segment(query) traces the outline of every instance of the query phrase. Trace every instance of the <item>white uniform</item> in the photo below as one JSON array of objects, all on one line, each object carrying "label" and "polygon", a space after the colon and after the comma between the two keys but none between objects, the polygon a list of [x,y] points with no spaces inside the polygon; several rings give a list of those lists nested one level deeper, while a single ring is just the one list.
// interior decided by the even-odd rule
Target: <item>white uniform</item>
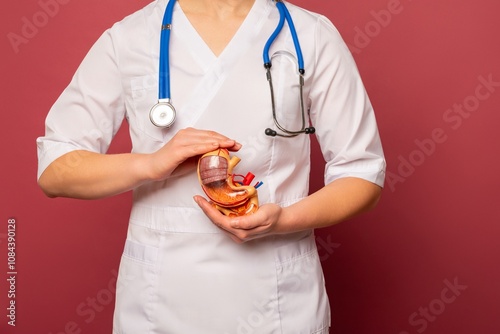
[{"label": "white uniform", "polygon": [[[293,138],[267,137],[263,130],[273,126],[270,95],[262,58],[264,44],[277,25],[279,14],[272,0],[257,0],[237,33],[221,55],[216,57],[199,36],[177,4],[174,11],[170,47],[172,101],[177,110],[177,122],[169,129],[157,129],[149,120],[149,110],[158,99],[158,68],[159,36],[166,0],[158,0],[126,18],[104,33],[85,58],[72,81],[47,116],[45,137],[39,138],[39,175],[56,158],[72,150],[81,149],[105,153],[124,117],[128,120],[134,152],[153,152],[163,146],[178,130],[189,126],[217,131],[242,143],[243,147],[237,154],[242,160],[234,172],[241,174],[251,171],[265,184],[258,189],[260,204],[271,202],[287,206],[307,196],[310,161],[310,140],[308,134]],[[208,220],[191,198],[201,192],[195,169],[163,181],[146,184],[135,190],[128,234],[120,267],[114,324],[114,334],[208,334],[271,333],[294,334],[328,333],[330,319],[328,299],[312,231],[268,237],[238,245]],[[305,100],[326,162],[325,183],[347,176],[359,177],[383,185],[385,164],[373,111],[350,53],[333,25],[324,17],[287,4],[298,32],[305,60]],[[298,78],[285,55],[273,60],[273,76],[279,121],[290,129],[300,128]],[[271,48],[271,53],[286,50],[296,55],[287,25]]]}]

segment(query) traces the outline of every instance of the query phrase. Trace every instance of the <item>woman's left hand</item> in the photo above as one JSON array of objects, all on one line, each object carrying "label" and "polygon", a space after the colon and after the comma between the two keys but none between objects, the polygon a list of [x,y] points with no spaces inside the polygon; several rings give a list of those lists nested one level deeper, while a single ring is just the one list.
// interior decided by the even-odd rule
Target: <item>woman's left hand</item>
[{"label": "woman's left hand", "polygon": [[242,243],[254,239],[278,233],[278,226],[284,210],[279,206],[275,204],[264,204],[254,213],[249,215],[234,217],[225,216],[214,207],[204,198],[200,196],[196,196],[193,198],[210,220],[217,226],[227,232],[232,239],[238,243]]}]

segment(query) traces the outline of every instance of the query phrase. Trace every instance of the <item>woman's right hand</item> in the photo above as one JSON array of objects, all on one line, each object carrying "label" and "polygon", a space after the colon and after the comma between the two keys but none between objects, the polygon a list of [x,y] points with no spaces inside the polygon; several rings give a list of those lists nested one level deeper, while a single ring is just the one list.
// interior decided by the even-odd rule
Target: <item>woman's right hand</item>
[{"label": "woman's right hand", "polygon": [[165,144],[161,149],[150,155],[149,166],[151,180],[159,181],[170,177],[175,169],[175,174],[182,174],[180,165],[186,164],[195,165],[195,161],[197,157],[206,153],[220,148],[224,148],[233,151],[237,151],[241,148],[241,144],[236,141],[214,131],[202,130],[191,128],[187,128],[177,132],[170,141]]},{"label": "woman's right hand", "polygon": [[94,199],[112,196],[135,188],[147,182],[163,180],[171,176],[174,171],[176,175],[190,170],[188,164],[195,166],[197,156],[219,148],[223,148],[233,151],[239,150],[242,146],[235,141],[213,131],[200,130],[188,128],[178,132],[171,140],[155,153],[149,154],[126,153],[122,154],[105,154],[82,150],[71,151],[53,161],[45,170],[38,180],[40,186],[48,197],[67,197],[87,199]]}]

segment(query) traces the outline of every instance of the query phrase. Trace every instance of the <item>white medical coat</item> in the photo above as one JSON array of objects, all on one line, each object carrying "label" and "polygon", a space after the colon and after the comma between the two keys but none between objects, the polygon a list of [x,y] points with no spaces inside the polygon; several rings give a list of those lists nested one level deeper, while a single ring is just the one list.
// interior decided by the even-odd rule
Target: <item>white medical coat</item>
[{"label": "white medical coat", "polygon": [[[220,56],[216,57],[199,36],[176,3],[170,45],[170,58],[172,101],[177,110],[177,122],[169,129],[160,129],[151,124],[148,114],[158,97],[159,32],[167,0],[159,0],[132,14],[105,32],[86,56],[70,84],[53,106],[46,120],[46,135],[38,139],[39,176],[49,164],[61,155],[76,149],[105,153],[125,117],[129,124],[133,152],[148,153],[160,149],[178,130],[189,126],[217,131],[244,144],[237,154],[242,160],[234,172],[242,174],[251,171],[265,184],[258,189],[260,204],[271,202],[287,206],[307,196],[310,167],[310,139],[307,134],[293,138],[267,137],[263,129],[273,126],[270,94],[262,59],[263,46],[277,25],[279,14],[271,0],[257,0],[239,30]],[[272,333],[293,334],[329,333],[330,313],[321,267],[312,231],[268,237],[237,245],[208,220],[193,201],[193,195],[202,193],[195,170],[191,169],[161,182],[151,182],[134,190],[134,200],[119,274],[113,332],[117,334],[207,334]],[[362,178],[383,186],[385,163],[373,111],[352,57],[334,26],[324,17],[287,4],[297,29],[305,61],[305,102],[326,162],[325,183],[347,176]],[[273,59],[273,77],[279,121],[290,129],[300,128],[301,122],[298,94],[298,78],[286,55]],[[286,25],[271,49],[271,54],[285,50],[295,55],[292,39]]]}]

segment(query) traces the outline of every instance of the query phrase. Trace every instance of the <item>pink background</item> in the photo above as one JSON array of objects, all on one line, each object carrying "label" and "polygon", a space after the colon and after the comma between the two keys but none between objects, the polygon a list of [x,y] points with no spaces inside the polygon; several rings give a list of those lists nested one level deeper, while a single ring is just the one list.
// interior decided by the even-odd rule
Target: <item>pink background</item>
[{"label": "pink background", "polygon": [[[495,0],[458,1],[444,0],[355,0],[345,1],[295,0],[298,5],[323,13],[333,21],[352,50],[375,108],[388,164],[388,176],[382,200],[376,210],[359,218],[317,232],[317,239],[333,313],[333,333],[436,334],[500,333],[500,208],[498,154],[500,115],[500,19],[500,3]],[[2,155],[1,167],[0,244],[0,330],[3,334],[111,333],[115,276],[126,232],[130,193],[101,201],[83,201],[45,198],[36,185],[36,137],[43,135],[45,114],[68,82],[86,52],[101,33],[114,22],[148,3],[144,1],[117,1],[24,0],[5,3],[1,16],[2,47],[1,76],[2,94],[0,115]],[[13,216],[16,220],[16,327],[7,326],[7,220]],[[317,189],[322,183],[322,160],[316,148],[311,189]],[[124,129],[111,148],[113,152],[127,151],[130,146]],[[29,30],[26,21],[39,26]]]}]

